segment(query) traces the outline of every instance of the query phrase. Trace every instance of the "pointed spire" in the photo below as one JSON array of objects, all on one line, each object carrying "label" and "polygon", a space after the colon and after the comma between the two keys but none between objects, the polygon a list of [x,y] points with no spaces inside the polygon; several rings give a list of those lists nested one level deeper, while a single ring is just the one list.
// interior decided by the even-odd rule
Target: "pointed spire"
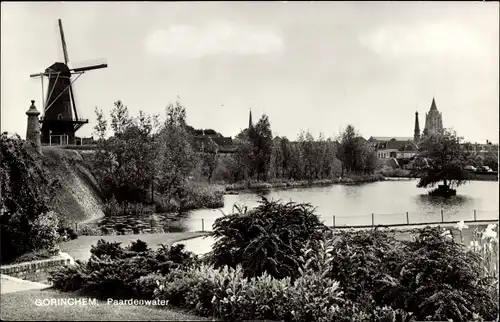
[{"label": "pointed spire", "polygon": [[437,111],[437,108],[434,97],[431,104],[431,106],[430,110],[433,111]]},{"label": "pointed spire", "polygon": [[418,112],[415,112],[415,117],[414,134],[414,142],[417,143],[420,141],[420,130],[419,123]]},{"label": "pointed spire", "polygon": [[253,127],[252,116],[252,112],[250,108],[249,117],[249,128]]}]

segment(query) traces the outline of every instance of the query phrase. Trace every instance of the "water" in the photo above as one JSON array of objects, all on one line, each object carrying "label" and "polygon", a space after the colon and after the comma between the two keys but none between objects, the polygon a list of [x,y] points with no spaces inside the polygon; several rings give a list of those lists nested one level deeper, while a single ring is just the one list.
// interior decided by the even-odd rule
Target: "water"
[{"label": "water", "polygon": [[[335,226],[356,225],[371,225],[373,212],[375,225],[380,224],[402,224],[407,222],[406,212],[410,223],[441,221],[441,209],[444,221],[473,220],[476,209],[476,219],[493,219],[498,218],[499,189],[498,182],[486,181],[472,181],[463,186],[457,188],[457,197],[447,199],[427,196],[427,189],[416,188],[416,180],[406,180],[404,181],[388,181],[371,183],[359,185],[335,185],[324,187],[319,187],[273,190],[264,193],[267,199],[280,200],[286,202],[291,200],[298,203],[308,203],[317,208],[315,212],[325,224],[332,226],[335,219]],[[232,212],[234,203],[245,206],[250,209],[258,205],[260,198],[257,193],[241,193],[237,195],[225,195],[225,207],[218,209],[204,209],[192,211],[184,226],[189,231],[210,231],[216,218]]]}]

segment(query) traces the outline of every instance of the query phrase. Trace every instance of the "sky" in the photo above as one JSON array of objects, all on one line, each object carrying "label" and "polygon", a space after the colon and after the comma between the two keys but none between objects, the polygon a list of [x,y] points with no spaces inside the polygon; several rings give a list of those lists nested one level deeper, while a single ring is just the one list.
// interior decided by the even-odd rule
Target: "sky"
[{"label": "sky", "polygon": [[415,112],[419,112],[421,130],[434,96],[445,128],[451,128],[470,142],[499,141],[499,5],[494,2],[304,2],[269,1],[265,2],[10,2],[1,2],[1,131],[17,132],[24,138],[30,101],[34,99],[39,110],[42,106],[41,79],[31,79],[29,75],[43,70],[63,58],[57,20],[62,19],[71,66],[90,60],[106,57],[109,68],[86,72],[73,84],[79,113],[90,121],[78,132],[78,136],[91,136],[96,119],[94,109],[101,108],[108,117],[115,101],[122,100],[134,117],[142,110],[150,114],[165,115],[165,107],[179,96],[186,109],[188,123],[196,128],[212,128],[226,136],[234,136],[247,125],[250,109],[255,122],[262,114],[268,115],[274,134],[294,139],[301,130],[308,130],[315,135],[335,136],[350,123],[366,138],[373,136],[413,136]]}]

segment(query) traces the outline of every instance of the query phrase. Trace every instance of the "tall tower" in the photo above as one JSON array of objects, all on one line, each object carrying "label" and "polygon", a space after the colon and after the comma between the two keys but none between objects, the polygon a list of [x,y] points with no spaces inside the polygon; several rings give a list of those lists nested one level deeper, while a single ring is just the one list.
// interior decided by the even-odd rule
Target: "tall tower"
[{"label": "tall tower", "polygon": [[418,112],[415,112],[415,117],[414,134],[414,143],[418,143],[420,140],[420,130],[419,123]]},{"label": "tall tower", "polygon": [[426,118],[424,132],[427,135],[431,135],[442,134],[444,129],[443,130],[442,114],[437,109],[437,108],[434,97],[431,104],[431,107],[428,113],[426,113]]},{"label": "tall tower", "polygon": [[249,126],[247,127],[251,128],[253,126],[252,117],[252,113],[250,108],[249,117]]},{"label": "tall tower", "polygon": [[40,114],[35,105],[35,101],[31,99],[31,105],[29,109],[26,113],[28,117],[27,128],[26,141],[32,142],[35,146],[38,153],[42,153],[41,146],[40,127],[40,123],[38,117]]}]

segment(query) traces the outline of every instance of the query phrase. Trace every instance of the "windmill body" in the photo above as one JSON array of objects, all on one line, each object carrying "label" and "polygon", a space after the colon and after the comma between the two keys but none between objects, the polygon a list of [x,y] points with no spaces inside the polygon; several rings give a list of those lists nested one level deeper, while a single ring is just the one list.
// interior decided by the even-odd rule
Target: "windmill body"
[{"label": "windmill body", "polygon": [[[89,120],[79,118],[74,96],[73,83],[84,73],[90,70],[105,68],[107,67],[107,62],[101,60],[78,68],[68,68],[68,55],[61,21],[59,18],[59,26],[65,62],[56,62],[46,69],[43,73],[33,74],[29,77],[40,77],[42,81],[42,96],[44,88],[43,79],[48,78],[47,94],[44,100],[44,114],[40,121],[42,123],[41,130],[41,138],[42,144],[75,144],[75,133]],[[79,75],[73,78],[74,75]]]}]

